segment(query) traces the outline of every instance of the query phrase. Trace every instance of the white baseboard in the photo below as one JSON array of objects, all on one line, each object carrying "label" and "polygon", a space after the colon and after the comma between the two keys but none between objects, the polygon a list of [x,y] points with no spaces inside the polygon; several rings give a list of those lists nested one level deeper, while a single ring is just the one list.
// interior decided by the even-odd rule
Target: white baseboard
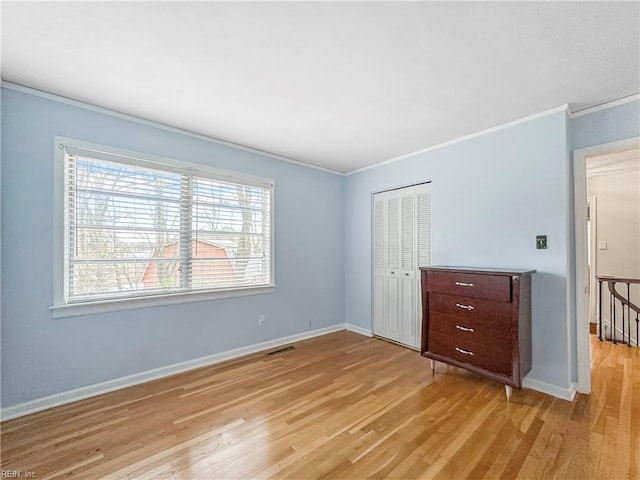
[{"label": "white baseboard", "polygon": [[342,323],[336,325],[276,339],[207,356],[115,379],[67,391],[36,399],[12,406],[0,409],[0,420],[4,421],[95,396],[191,370],[211,365],[246,355],[291,343],[347,329],[367,336],[366,330],[352,325]]},{"label": "white baseboard", "polygon": [[362,335],[366,336],[371,337],[373,336],[372,332],[370,329],[366,329],[346,322],[345,326],[346,330],[361,334]]},{"label": "white baseboard", "polygon": [[522,384],[524,388],[532,389],[564,400],[573,401],[576,394],[576,384],[572,383],[567,387],[560,387],[556,385],[541,381],[533,378],[525,377]]},{"label": "white baseboard", "polygon": [[[34,413],[124,388],[144,383],[172,375],[211,365],[254,353],[299,341],[345,330],[351,331],[372,338],[372,331],[349,323],[344,323],[268,341],[163,367],[63,392],[0,409],[0,420],[4,421]],[[535,379],[525,378],[523,382],[523,388],[529,388],[566,400],[572,401],[576,393],[576,384],[571,384],[570,388],[564,388]]]},{"label": "white baseboard", "polygon": [[[603,319],[602,323],[605,335],[606,337],[606,333],[612,329],[611,321],[607,319]],[[622,343],[621,339],[625,337],[621,328],[617,326],[615,327],[616,334],[616,342]],[[631,345],[637,347],[638,345],[634,339],[630,338]],[[625,333],[630,337],[629,332]]]}]

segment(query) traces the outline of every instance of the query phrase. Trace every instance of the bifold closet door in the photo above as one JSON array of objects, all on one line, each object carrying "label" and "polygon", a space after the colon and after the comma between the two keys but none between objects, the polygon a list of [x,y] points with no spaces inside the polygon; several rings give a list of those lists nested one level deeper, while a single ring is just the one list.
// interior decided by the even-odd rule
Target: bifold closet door
[{"label": "bifold closet door", "polygon": [[[420,340],[420,303],[418,265],[428,266],[430,259],[429,201],[428,186],[416,186],[385,192],[374,195],[374,237],[373,334],[417,348]],[[423,238],[419,238],[419,234],[427,235]]]}]

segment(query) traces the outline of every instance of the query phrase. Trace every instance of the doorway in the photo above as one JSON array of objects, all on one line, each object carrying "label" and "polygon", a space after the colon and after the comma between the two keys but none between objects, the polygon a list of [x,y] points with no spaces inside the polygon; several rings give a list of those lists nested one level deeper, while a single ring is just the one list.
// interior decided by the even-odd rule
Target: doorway
[{"label": "doorway", "polygon": [[[574,203],[576,270],[576,329],[577,363],[577,391],[581,393],[591,393],[591,361],[589,331],[589,324],[592,319],[592,298],[595,293],[594,277],[598,267],[598,250],[607,248],[607,240],[598,237],[597,228],[587,229],[591,225],[588,219],[589,212],[588,205],[588,178],[589,164],[599,157],[611,169],[618,168],[619,160],[615,156],[622,152],[637,150],[640,146],[640,137],[629,139],[577,150],[573,152],[574,182]],[[594,205],[598,203],[597,195],[591,195],[596,197]]]}]

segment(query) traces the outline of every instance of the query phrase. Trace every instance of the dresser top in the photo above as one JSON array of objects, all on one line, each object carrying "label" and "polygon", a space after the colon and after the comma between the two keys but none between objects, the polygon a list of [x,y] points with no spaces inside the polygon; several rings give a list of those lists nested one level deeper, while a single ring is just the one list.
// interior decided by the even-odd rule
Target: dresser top
[{"label": "dresser top", "polygon": [[454,272],[467,273],[501,275],[527,275],[535,273],[537,270],[525,269],[501,268],[464,267],[460,266],[432,266],[430,267],[420,267],[420,270]]}]

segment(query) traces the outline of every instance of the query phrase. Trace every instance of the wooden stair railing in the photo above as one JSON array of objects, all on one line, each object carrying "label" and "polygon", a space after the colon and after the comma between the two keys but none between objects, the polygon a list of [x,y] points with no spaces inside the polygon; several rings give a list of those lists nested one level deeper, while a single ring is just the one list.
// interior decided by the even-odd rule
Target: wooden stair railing
[{"label": "wooden stair railing", "polygon": [[[616,300],[620,301],[622,318],[621,320],[622,334],[622,342],[631,347],[632,341],[631,322],[632,314],[632,310],[635,315],[635,346],[640,345],[639,340],[640,328],[640,307],[631,301],[631,285],[640,285],[640,279],[616,277],[610,276],[596,276],[599,286],[599,296],[598,300],[599,308],[599,340],[605,340],[603,331],[602,298],[602,284],[606,282],[610,293],[610,300],[609,304],[610,314],[610,339],[614,344],[618,342],[616,334]],[[615,289],[617,283],[627,284],[627,288],[626,297]],[[625,329],[625,308],[626,310],[626,318],[627,324]]]}]

